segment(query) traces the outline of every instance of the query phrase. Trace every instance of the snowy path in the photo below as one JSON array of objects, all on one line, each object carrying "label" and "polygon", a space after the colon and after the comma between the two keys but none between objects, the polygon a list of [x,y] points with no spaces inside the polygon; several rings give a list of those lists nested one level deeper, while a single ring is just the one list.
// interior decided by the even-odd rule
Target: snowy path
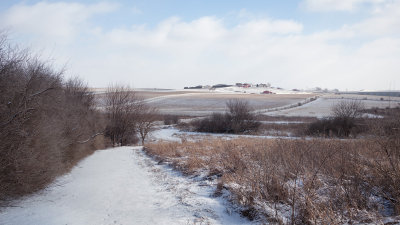
[{"label": "snowy path", "polygon": [[12,207],[2,209],[0,213],[0,224],[34,224],[49,225],[80,224],[84,225],[97,224],[217,224],[249,224],[250,222],[240,217],[235,213],[229,213],[222,199],[209,197],[212,193],[212,188],[181,176],[166,166],[158,165],[144,154],[139,147],[121,147],[112,149],[98,151],[84,160],[68,174],[61,177],[44,191],[13,203]]}]

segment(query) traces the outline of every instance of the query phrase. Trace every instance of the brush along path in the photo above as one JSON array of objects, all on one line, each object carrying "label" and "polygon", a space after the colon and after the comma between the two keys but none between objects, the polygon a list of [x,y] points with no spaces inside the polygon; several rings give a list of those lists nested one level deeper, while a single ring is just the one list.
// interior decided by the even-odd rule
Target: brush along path
[{"label": "brush along path", "polygon": [[98,151],[84,160],[68,174],[61,177],[55,182],[42,192],[13,203],[13,207],[3,208],[0,212],[0,224],[97,224],[238,224],[249,223],[237,214],[228,212],[222,199],[209,197],[213,191],[208,185],[202,186],[200,182],[186,178],[175,172],[167,166],[158,165],[141,151],[141,147],[120,147],[111,149]]}]

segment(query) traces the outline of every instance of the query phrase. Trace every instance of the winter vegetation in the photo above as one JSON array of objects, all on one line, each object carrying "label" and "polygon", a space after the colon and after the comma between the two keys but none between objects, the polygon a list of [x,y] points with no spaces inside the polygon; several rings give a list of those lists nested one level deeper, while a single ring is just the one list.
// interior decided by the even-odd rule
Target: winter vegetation
[{"label": "winter vegetation", "polygon": [[77,78],[67,80],[63,78],[63,71],[54,70],[51,66],[41,61],[27,50],[23,50],[9,45],[5,36],[0,36],[0,43],[0,163],[0,202],[3,203],[7,199],[31,193],[44,187],[60,175],[68,171],[81,159],[91,154],[96,150],[105,146],[103,137],[98,135],[104,130],[104,119],[100,113],[94,110],[95,104],[93,96],[88,90],[85,84]]},{"label": "winter vegetation", "polygon": [[77,78],[64,79],[64,71],[56,71],[50,64],[43,62],[27,50],[10,45],[6,36],[2,35],[0,39],[0,138],[1,142],[0,151],[0,205],[6,204],[10,200],[35,192],[47,186],[57,177],[67,172],[72,168],[82,159],[91,154],[97,149],[102,149],[108,146],[123,145],[136,143],[139,136],[142,144],[153,128],[157,109],[146,104],[127,86],[110,85],[105,94],[105,103],[102,110],[98,110],[99,106],[94,95],[82,81]]},{"label": "winter vegetation", "polygon": [[321,135],[330,136],[334,135],[338,137],[348,137],[351,135],[356,136],[361,130],[362,116],[364,107],[360,100],[351,100],[349,101],[343,101],[337,104],[332,107],[332,117],[319,120],[315,122],[310,124],[308,128],[307,133],[311,135]]},{"label": "winter vegetation", "polygon": [[[392,224],[400,222],[400,97],[360,96],[356,94],[289,91],[279,88],[269,89],[260,93],[258,87],[227,86],[197,91],[156,90],[152,91],[136,90],[126,85],[112,84],[102,89],[91,89],[79,78],[66,78],[65,70],[58,70],[29,51],[9,44],[6,35],[0,37],[0,224],[52,224],[53,220],[65,224],[109,223],[138,224],[156,223],[197,224]],[[82,207],[76,205],[76,198]],[[54,213],[44,214],[48,210]]]},{"label": "winter vegetation", "polygon": [[260,124],[256,119],[256,117],[249,106],[248,102],[241,100],[236,99],[234,100],[229,100],[226,104],[227,108],[227,112],[223,114],[219,113],[214,113],[210,116],[199,120],[195,120],[192,125],[193,125],[195,130],[200,132],[221,133],[234,133],[236,134],[241,133],[256,132]]},{"label": "winter vegetation", "polygon": [[233,203],[239,206],[242,215],[262,223],[295,224],[319,224],[384,223],[395,220],[395,216],[399,215],[400,199],[398,184],[400,180],[400,154],[399,113],[385,122],[374,124],[374,138],[356,140],[316,139],[309,140],[257,139],[239,138],[231,140],[221,139],[203,139],[199,141],[161,142],[146,145],[146,152],[155,159],[168,164],[187,175],[203,175],[205,179],[215,180],[216,186],[215,195],[218,196],[227,191],[232,194],[229,198]]},{"label": "winter vegetation", "polygon": [[123,225],[175,224],[184,225],[257,225],[262,224],[297,225],[341,224],[346,225],[400,225],[400,91],[399,87],[400,37],[400,0],[310,0],[276,1],[204,0],[200,1],[56,0],[2,0],[0,4],[0,225]]},{"label": "winter vegetation", "polygon": [[[182,130],[209,132],[206,136],[195,132],[166,133],[157,138],[167,140],[145,144],[145,152],[159,162],[170,166],[188,176],[198,176],[205,180],[212,180],[214,184],[214,196],[225,196],[227,192],[229,201],[236,206],[242,215],[257,223],[290,224],[348,224],[352,223],[381,224],[396,224],[399,220],[399,195],[398,190],[400,157],[399,153],[400,145],[400,108],[377,108],[367,109],[362,100],[347,99],[331,106],[331,115],[325,118],[293,117],[278,117],[252,114],[241,122],[252,124],[253,119],[264,123],[249,136],[244,132],[230,132],[247,135],[231,135],[227,130],[218,128],[229,127],[230,115],[235,115],[232,105],[249,106],[238,100],[227,102],[227,114],[216,114],[179,126]],[[271,129],[280,131],[289,129],[293,132],[290,137],[264,138],[265,130]],[[242,112],[253,112],[250,110],[236,110]],[[198,128],[210,127],[209,131]]]}]

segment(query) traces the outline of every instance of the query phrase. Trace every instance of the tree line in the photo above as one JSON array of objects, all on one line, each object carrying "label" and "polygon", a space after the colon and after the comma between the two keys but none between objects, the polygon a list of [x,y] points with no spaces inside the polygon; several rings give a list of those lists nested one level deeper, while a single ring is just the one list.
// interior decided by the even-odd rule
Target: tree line
[{"label": "tree line", "polygon": [[65,79],[65,70],[55,70],[52,65],[42,61],[28,50],[10,45],[6,35],[0,33],[0,179],[0,203],[13,198],[36,191],[44,187],[60,175],[71,169],[77,162],[98,149],[113,145],[124,145],[134,143],[138,133],[142,144],[154,125],[156,109],[149,106],[139,99],[129,87],[114,85],[110,86],[105,96],[104,107],[99,107],[98,100],[85,83],[78,78]]}]

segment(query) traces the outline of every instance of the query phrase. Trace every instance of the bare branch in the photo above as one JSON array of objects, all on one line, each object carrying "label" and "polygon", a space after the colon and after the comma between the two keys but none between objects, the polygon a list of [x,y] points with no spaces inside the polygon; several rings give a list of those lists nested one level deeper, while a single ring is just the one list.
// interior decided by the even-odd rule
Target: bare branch
[{"label": "bare branch", "polygon": [[77,141],[77,143],[82,144],[83,144],[88,142],[97,136],[102,135],[104,135],[104,132],[101,132],[97,133],[91,136],[86,140],[82,141]]},{"label": "bare branch", "polygon": [[30,108],[23,110],[16,113],[12,116],[11,117],[10,119],[2,124],[1,125],[2,127],[7,125],[13,121],[14,119],[18,117],[18,115],[27,113],[27,112],[35,110],[35,108]]}]

